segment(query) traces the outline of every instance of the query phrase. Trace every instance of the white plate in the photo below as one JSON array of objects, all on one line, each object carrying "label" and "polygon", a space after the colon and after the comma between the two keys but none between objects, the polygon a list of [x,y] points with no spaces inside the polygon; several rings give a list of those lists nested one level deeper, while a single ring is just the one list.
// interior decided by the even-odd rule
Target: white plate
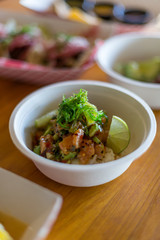
[{"label": "white plate", "polygon": [[8,215],[13,217],[18,220],[25,223],[28,226],[24,234],[20,240],[41,240],[45,238],[48,234],[53,224],[57,218],[59,212],[62,204],[62,198],[59,194],[55,193],[19,176],[4,169],[0,168],[0,211]]}]

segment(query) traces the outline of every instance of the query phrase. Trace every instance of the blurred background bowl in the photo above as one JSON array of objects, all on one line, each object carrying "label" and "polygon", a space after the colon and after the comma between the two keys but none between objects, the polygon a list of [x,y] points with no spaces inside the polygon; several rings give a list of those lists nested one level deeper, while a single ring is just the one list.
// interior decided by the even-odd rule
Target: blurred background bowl
[{"label": "blurred background bowl", "polygon": [[[136,95],[125,89],[112,84],[95,81],[90,81],[82,80],[80,81],[72,81],[54,84],[41,88],[28,96],[18,104],[11,116],[9,125],[11,138],[16,147],[25,155],[30,158],[41,172],[50,178],[60,183],[73,186],[78,186],[83,187],[100,185],[110,181],[118,177],[129,167],[132,162],[143,154],[150,146],[156,134],[156,121],[153,113],[149,106],[140,98]],[[46,159],[36,154],[32,150],[32,139],[31,132],[33,131],[35,119],[52,110],[57,108],[59,103],[62,101],[62,96],[64,95],[68,97],[75,93],[79,92],[80,89],[84,89],[88,91],[88,95],[89,101],[97,106],[98,110],[102,109],[108,113],[106,114],[110,117],[114,115],[121,117],[128,125],[131,135],[131,139],[123,157],[114,161],[99,164],[87,165],[80,165],[66,164]]]},{"label": "blurred background bowl", "polygon": [[126,88],[134,92],[144,99],[150,106],[151,108],[156,109],[160,109],[160,83],[151,83],[139,81],[125,77],[114,70],[114,66],[118,63],[121,63],[133,60],[137,61],[140,60],[150,59],[156,56],[160,56],[160,35],[156,34],[150,35],[146,33],[125,33],[112,37],[105,41],[103,45],[99,48],[96,59],[98,64],[103,71],[108,75],[111,82],[117,84]]}]

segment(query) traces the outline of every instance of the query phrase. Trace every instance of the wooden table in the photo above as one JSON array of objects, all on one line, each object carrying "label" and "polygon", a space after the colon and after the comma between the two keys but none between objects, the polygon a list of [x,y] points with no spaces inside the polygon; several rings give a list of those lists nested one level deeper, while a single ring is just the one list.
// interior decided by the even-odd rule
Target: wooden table
[{"label": "wooden table", "polygon": [[[60,214],[47,239],[48,240],[109,240],[137,240],[141,239],[148,240],[160,240],[160,149],[160,111],[154,111],[158,126],[157,135],[150,149],[140,158],[133,163],[125,173],[113,181],[97,187],[84,188],[67,186],[54,182],[43,175],[28,158],[24,157],[14,146],[10,138],[8,128],[8,122],[12,111],[21,99],[39,87],[30,85],[17,83],[4,79],[0,78],[0,104],[1,108],[0,115],[0,132],[1,136],[0,143],[0,167],[7,169],[36,183],[62,195],[64,202]],[[95,65],[82,75],[79,79],[89,79],[106,81],[106,75]],[[0,7],[10,8],[21,11],[28,11],[18,4],[18,1],[10,0],[0,1]]]}]

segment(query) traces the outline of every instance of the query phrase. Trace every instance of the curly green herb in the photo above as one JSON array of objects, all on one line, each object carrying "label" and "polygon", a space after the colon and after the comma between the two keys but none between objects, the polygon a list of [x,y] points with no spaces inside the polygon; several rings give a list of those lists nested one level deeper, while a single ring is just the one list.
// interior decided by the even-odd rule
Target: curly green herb
[{"label": "curly green herb", "polygon": [[70,127],[70,123],[74,121],[84,121],[87,125],[88,126],[96,122],[98,122],[100,125],[102,122],[102,117],[103,117],[107,118],[106,114],[101,110],[102,111],[98,111],[96,107],[88,102],[87,91],[82,89],[80,89],[80,92],[76,94],[73,94],[70,98],[66,98],[64,95],[63,98],[62,102],[59,106],[58,112],[57,119],[58,124],[65,129],[69,129]]}]

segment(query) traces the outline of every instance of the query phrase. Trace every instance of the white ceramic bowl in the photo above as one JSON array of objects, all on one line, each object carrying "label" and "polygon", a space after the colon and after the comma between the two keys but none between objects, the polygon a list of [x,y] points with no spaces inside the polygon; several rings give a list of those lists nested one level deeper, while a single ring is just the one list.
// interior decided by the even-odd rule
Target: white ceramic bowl
[{"label": "white ceramic bowl", "polygon": [[147,83],[134,80],[123,76],[112,69],[116,63],[131,60],[149,59],[156,56],[160,56],[160,35],[155,34],[149,35],[145,33],[125,33],[127,34],[122,34],[112,37],[105,41],[99,50],[97,54],[97,62],[100,67],[110,78],[110,82],[117,84],[126,88],[134,92],[144,99],[150,106],[151,108],[156,109],[160,109],[160,84],[156,83]]},{"label": "white ceramic bowl", "polygon": [[[119,176],[129,167],[132,162],[143,154],[150,146],[156,134],[156,121],[153,113],[149,106],[140,98],[132,92],[120,87],[109,83],[105,83],[97,81],[88,81],[80,80],[78,81],[72,81],[54,84],[41,88],[28,96],[18,104],[11,116],[9,126],[11,138],[18,149],[25,155],[32,160],[40,171],[50,178],[60,183],[73,186],[93,186],[102,184],[112,180]],[[105,163],[92,165],[71,165],[48,160],[32,152],[31,147],[31,132],[33,129],[35,119],[43,114],[56,108],[61,101],[64,94],[67,98],[74,93],[78,92],[80,88],[88,90],[89,101],[97,106],[99,110],[102,109],[106,111],[108,116],[117,115],[126,121],[129,127],[131,134],[131,140],[126,152],[127,155],[117,160]]]}]

